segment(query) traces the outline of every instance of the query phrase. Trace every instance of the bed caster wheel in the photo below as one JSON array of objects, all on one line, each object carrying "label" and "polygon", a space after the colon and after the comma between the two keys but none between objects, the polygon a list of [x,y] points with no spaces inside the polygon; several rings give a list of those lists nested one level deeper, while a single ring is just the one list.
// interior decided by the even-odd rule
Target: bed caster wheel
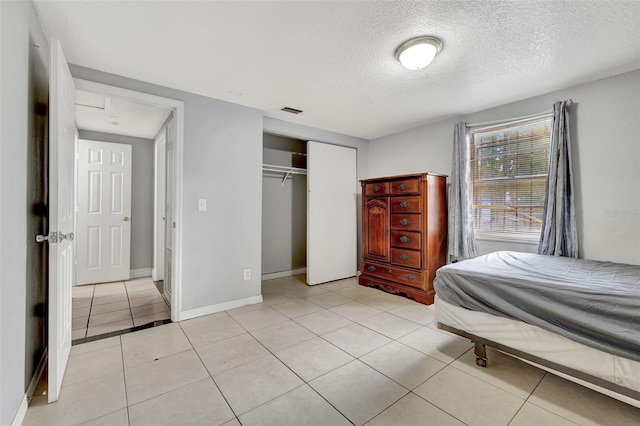
[{"label": "bed caster wheel", "polygon": [[476,364],[481,367],[486,367],[487,365],[487,358],[476,357]]}]

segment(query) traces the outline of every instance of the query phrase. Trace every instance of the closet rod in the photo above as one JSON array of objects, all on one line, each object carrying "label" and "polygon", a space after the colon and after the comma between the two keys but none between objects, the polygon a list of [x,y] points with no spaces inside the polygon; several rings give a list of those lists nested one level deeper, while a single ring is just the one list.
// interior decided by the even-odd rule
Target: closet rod
[{"label": "closet rod", "polygon": [[263,171],[270,172],[280,173],[284,173],[284,176],[280,185],[284,186],[285,181],[293,174],[302,175],[307,175],[307,169],[293,167],[263,164]]},{"label": "closet rod", "polygon": [[263,171],[279,172],[283,173],[300,174],[306,174],[307,170],[303,168],[300,168],[288,166],[281,166],[277,165],[263,164]]}]

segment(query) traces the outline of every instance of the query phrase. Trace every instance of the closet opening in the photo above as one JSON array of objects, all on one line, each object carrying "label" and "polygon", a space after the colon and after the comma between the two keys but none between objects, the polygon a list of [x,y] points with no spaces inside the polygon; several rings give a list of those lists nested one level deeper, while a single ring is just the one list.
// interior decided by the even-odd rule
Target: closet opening
[{"label": "closet opening", "polygon": [[271,134],[265,132],[263,136],[262,223],[262,279],[266,280],[288,276],[306,274],[307,257],[307,141]]}]

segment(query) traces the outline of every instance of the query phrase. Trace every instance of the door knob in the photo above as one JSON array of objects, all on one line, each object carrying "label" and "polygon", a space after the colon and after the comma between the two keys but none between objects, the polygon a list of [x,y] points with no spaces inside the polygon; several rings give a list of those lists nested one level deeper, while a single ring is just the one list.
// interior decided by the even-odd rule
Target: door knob
[{"label": "door knob", "polygon": [[124,216],[122,220],[126,222],[130,220],[131,219],[127,216]]}]

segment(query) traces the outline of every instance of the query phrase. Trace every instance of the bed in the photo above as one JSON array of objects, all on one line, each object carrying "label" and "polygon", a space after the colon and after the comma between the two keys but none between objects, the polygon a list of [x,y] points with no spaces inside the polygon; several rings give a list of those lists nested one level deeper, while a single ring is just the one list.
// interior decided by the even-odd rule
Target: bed
[{"label": "bed", "polygon": [[496,252],[490,254],[444,266],[437,271],[434,286],[436,290],[435,310],[438,327],[470,339],[474,343],[477,365],[487,366],[485,346],[490,346],[551,372],[640,408],[640,266],[513,252]]}]

